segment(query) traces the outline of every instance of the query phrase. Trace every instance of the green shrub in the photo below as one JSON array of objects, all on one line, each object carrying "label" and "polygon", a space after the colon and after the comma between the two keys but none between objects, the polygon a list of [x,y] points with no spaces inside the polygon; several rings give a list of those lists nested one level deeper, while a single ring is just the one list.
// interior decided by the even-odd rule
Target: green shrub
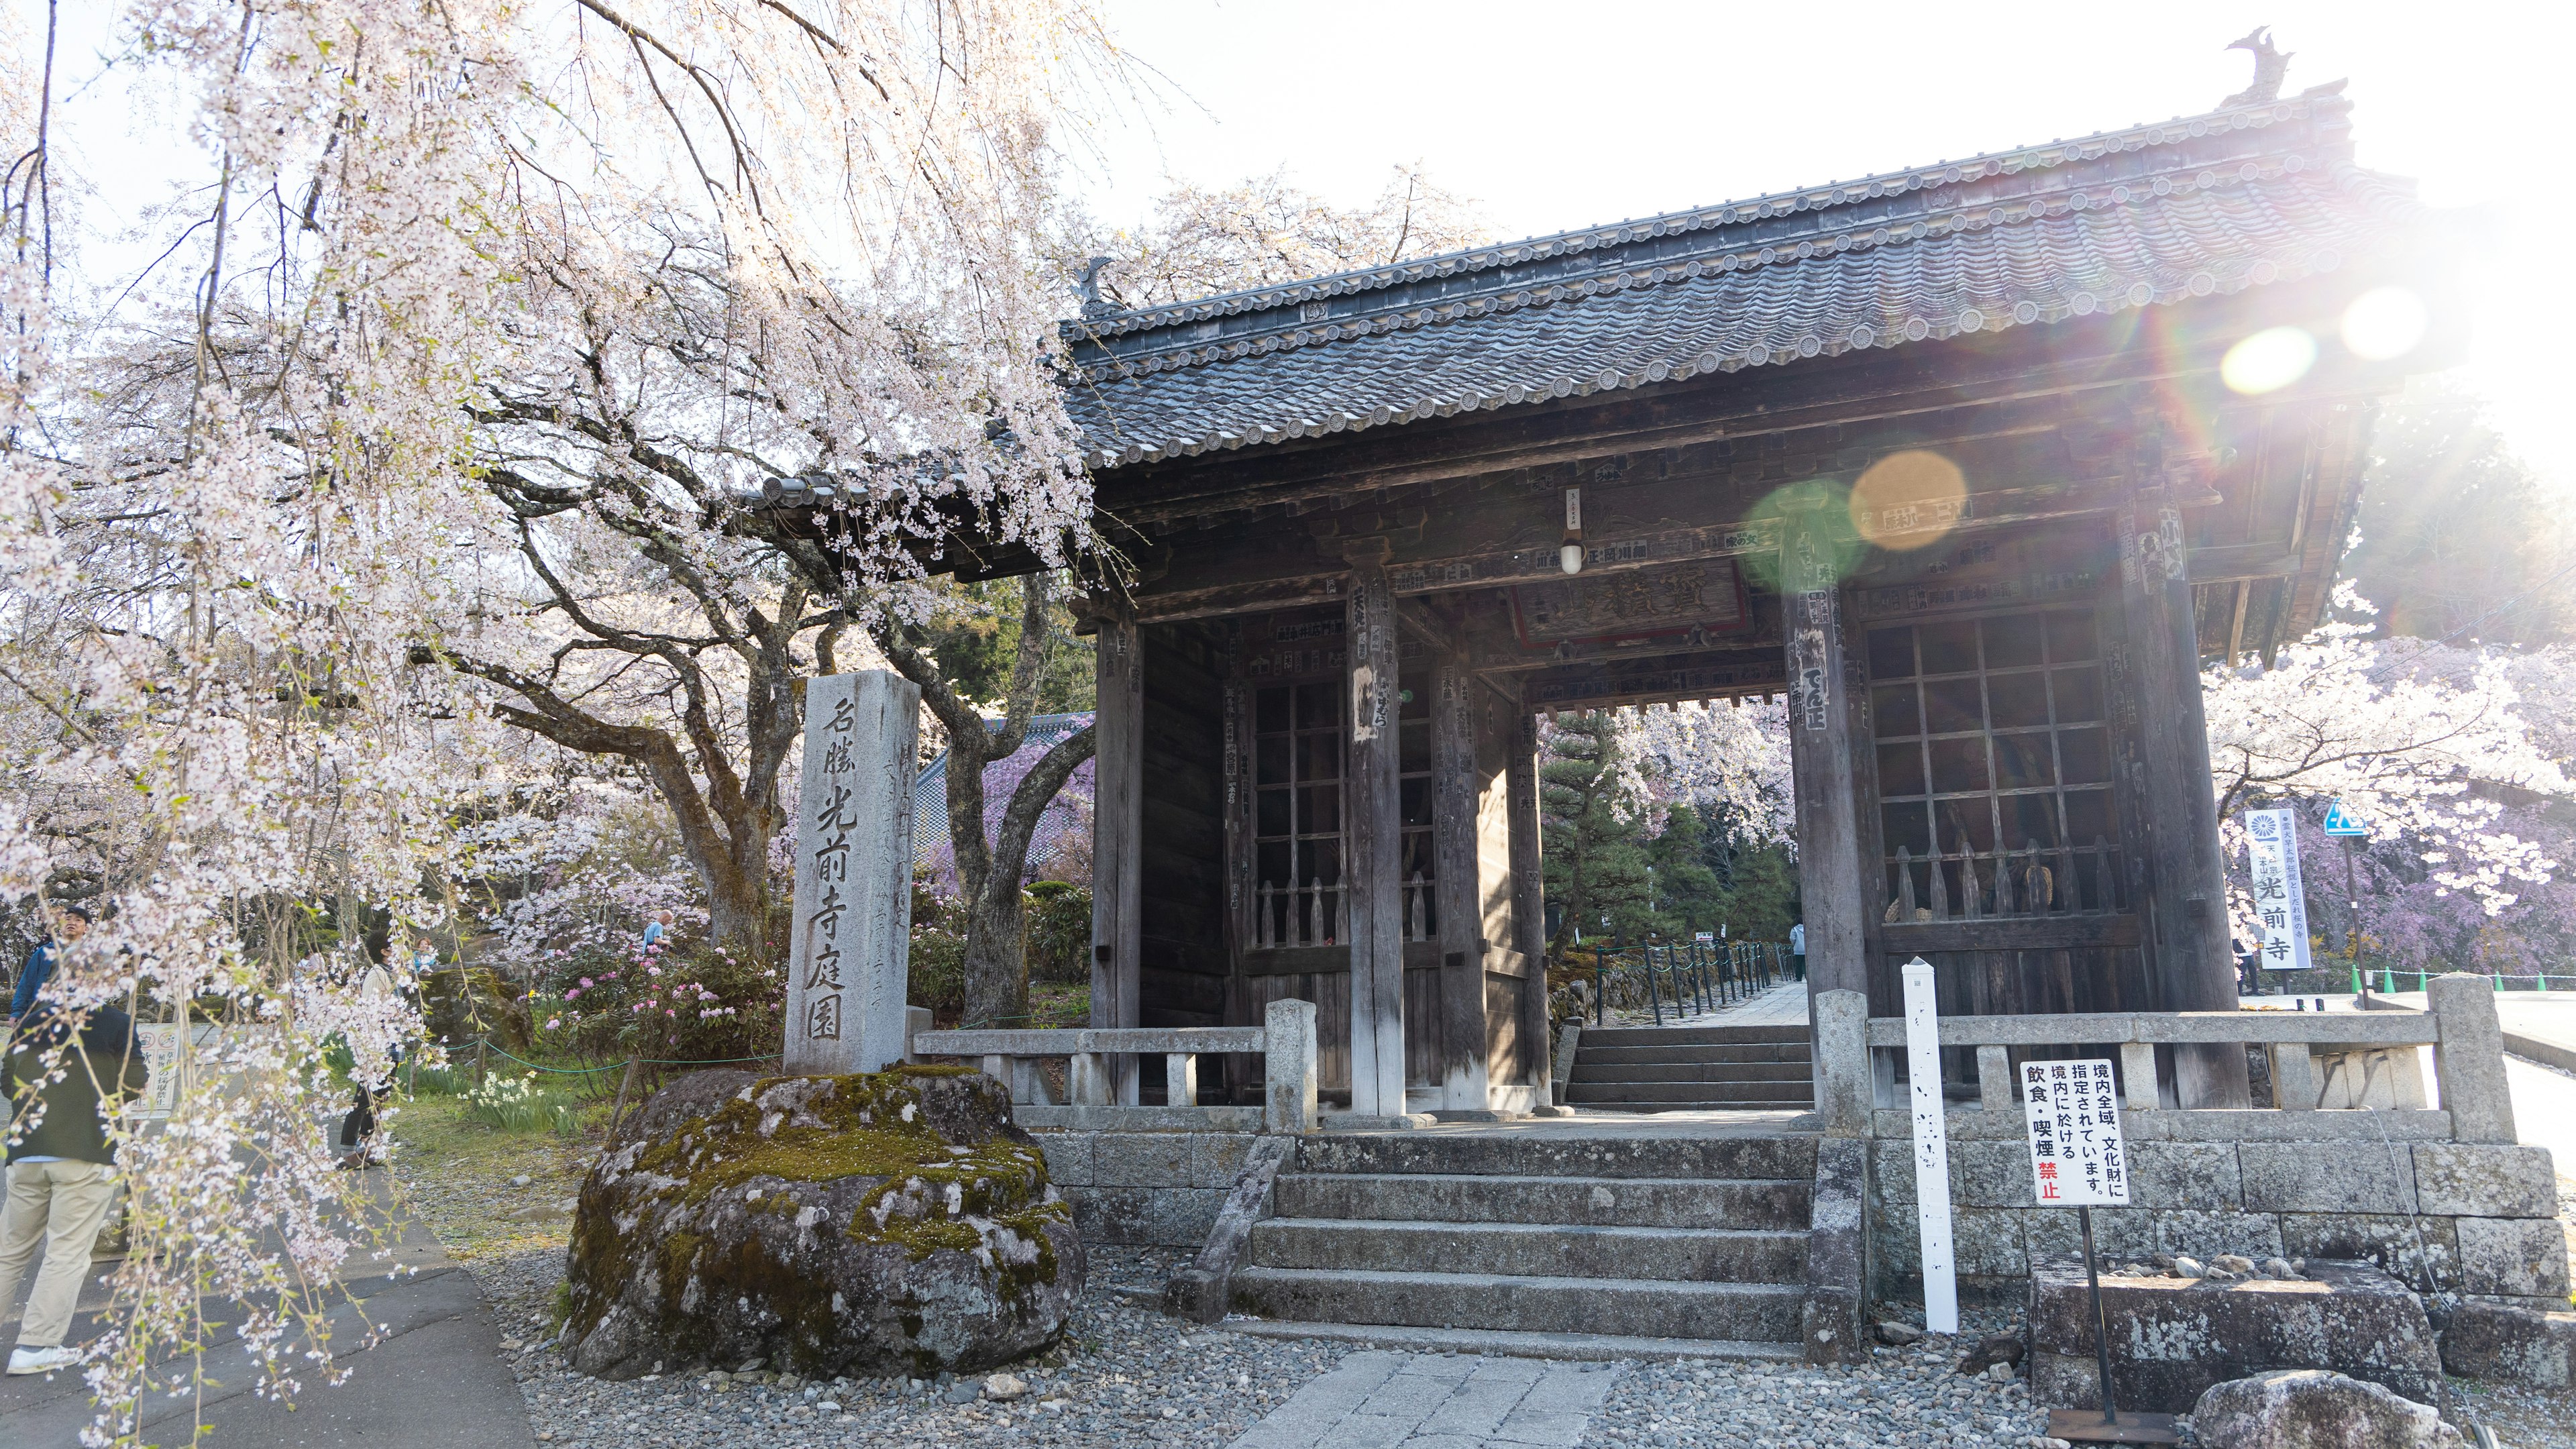
[{"label": "green shrub", "polygon": [[1034,982],[1087,983],[1091,977],[1092,898],[1088,889],[1063,881],[1039,881],[1028,887],[1023,901],[1026,914],[1025,950],[1029,976]]}]

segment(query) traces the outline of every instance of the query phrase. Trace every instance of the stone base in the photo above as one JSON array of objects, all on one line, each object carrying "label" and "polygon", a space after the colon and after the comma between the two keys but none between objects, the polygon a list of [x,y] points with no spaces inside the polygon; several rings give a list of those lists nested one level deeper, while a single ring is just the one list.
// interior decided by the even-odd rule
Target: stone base
[{"label": "stone base", "polygon": [[1400,1114],[1368,1114],[1328,1111],[1320,1115],[1321,1130],[1329,1132],[1371,1132],[1421,1129],[1436,1125],[1437,1118],[1429,1112]]},{"label": "stone base", "polygon": [[[2113,1326],[2112,1361],[2118,1402],[2123,1409],[2185,1414],[2211,1385],[2279,1369],[2326,1369],[2377,1384],[2417,1402],[2440,1402],[2442,1365],[2433,1329],[2416,1294],[2368,1264],[2310,1261],[2304,1280],[2240,1282],[2101,1276],[2104,1315]],[[2080,1261],[2046,1260],[2034,1264],[2030,1300],[2030,1376],[2033,1401],[2042,1406],[2099,1409],[2100,1393],[2087,1280]]]},{"label": "stone base", "polygon": [[2441,1358],[2452,1373],[2484,1380],[2516,1383],[2563,1390],[2571,1384],[2571,1365],[2576,1363],[2576,1312],[2548,1312],[2470,1301],[2455,1307],[2441,1335]]}]

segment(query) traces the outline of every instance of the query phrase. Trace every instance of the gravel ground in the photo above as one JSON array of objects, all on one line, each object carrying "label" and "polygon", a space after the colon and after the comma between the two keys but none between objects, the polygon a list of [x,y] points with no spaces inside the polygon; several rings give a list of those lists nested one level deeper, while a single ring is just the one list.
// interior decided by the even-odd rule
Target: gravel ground
[{"label": "gravel ground", "polygon": [[[1185,1254],[1095,1247],[1088,1287],[1077,1305],[1064,1346],[1004,1371],[1027,1386],[1026,1393],[1004,1403],[982,1394],[983,1377],[805,1382],[761,1372],[726,1376],[671,1374],[616,1384],[575,1375],[550,1348],[517,1347],[512,1361],[540,1443],[598,1449],[622,1446],[724,1445],[731,1449],[788,1449],[792,1446],[911,1446],[964,1441],[1080,1446],[1222,1446],[1343,1355],[1348,1346],[1281,1342],[1186,1326],[1114,1291],[1122,1286],[1157,1291]],[[550,1337],[562,1255],[532,1252],[478,1263],[474,1269],[503,1326],[505,1350]]]},{"label": "gravel ground", "polygon": [[2024,1446],[2054,1443],[2039,1437],[2046,1415],[2030,1406],[2026,1382],[1959,1375],[1954,1364],[1982,1335],[2011,1327],[2005,1315],[1964,1314],[1960,1338],[1930,1336],[1907,1348],[1880,1348],[1868,1366],[1819,1368],[1790,1364],[1742,1364],[1702,1360],[1629,1364],[1585,1436],[1586,1446],[1649,1446],[1653,1449],[1782,1449],[1786,1446]]}]

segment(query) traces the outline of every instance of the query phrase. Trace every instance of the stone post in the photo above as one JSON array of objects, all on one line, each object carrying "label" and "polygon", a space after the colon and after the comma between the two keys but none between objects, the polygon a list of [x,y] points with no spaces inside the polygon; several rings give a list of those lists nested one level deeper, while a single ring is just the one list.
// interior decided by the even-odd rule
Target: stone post
[{"label": "stone post", "polygon": [[1814,999],[1818,1081],[1817,1108],[1824,1131],[1831,1137],[1868,1137],[1874,1094],[1867,1041],[1867,1001],[1865,993],[1847,988],[1819,992]]},{"label": "stone post", "polygon": [[1265,1131],[1302,1136],[1316,1130],[1318,1115],[1316,1028],[1316,1006],[1309,1001],[1291,999],[1269,1002],[1265,1015]]},{"label": "stone post", "polygon": [[793,921],[789,951],[783,1071],[793,1074],[840,1074],[875,1071],[906,1058],[909,921],[919,688],[894,673],[869,671],[817,677],[807,684]]},{"label": "stone post", "polygon": [[2428,1001],[2439,1025],[2440,1040],[2434,1051],[2441,1106],[2451,1114],[2454,1141],[2509,1144],[2517,1141],[2492,982],[2488,976],[2454,972],[2433,979],[2427,986]]}]

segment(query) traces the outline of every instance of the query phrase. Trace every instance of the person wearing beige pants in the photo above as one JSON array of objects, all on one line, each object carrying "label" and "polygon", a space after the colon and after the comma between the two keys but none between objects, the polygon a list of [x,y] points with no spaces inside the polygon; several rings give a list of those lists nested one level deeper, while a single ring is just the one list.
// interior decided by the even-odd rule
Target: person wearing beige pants
[{"label": "person wearing beige pants", "polygon": [[11,1375],[48,1373],[78,1365],[82,1352],[65,1344],[94,1244],[116,1197],[115,1152],[106,1127],[124,1097],[144,1087],[148,1074],[127,1013],[103,1006],[69,1019],[42,1001],[21,1019],[0,1066],[11,1099],[6,1204],[0,1211],[0,1314],[6,1314],[40,1247],[44,1253],[6,1370]]},{"label": "person wearing beige pants", "polygon": [[94,1244],[115,1199],[115,1174],[110,1165],[57,1158],[49,1161],[22,1161],[9,1165],[5,1215],[0,1215],[0,1306],[13,1303],[26,1271],[41,1245],[44,1259],[31,1287],[17,1342],[21,1349],[58,1348],[67,1334]]}]

